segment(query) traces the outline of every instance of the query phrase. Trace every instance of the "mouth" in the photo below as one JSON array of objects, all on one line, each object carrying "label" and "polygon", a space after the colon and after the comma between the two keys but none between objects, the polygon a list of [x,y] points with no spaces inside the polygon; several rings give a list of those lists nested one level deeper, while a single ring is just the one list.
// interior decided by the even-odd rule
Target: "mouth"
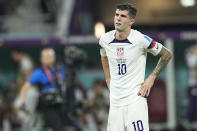
[{"label": "mouth", "polygon": [[120,23],[115,23],[116,26],[120,26],[122,24]]}]

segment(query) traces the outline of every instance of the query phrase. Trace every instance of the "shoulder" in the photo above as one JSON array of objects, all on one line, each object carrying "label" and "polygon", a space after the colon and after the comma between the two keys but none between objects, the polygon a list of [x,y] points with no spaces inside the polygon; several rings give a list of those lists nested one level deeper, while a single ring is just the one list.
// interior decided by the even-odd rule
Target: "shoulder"
[{"label": "shoulder", "polygon": [[35,84],[39,82],[42,78],[44,73],[42,69],[40,68],[38,68],[34,70],[31,75],[29,79],[29,81],[31,84]]},{"label": "shoulder", "polygon": [[107,32],[101,36],[100,41],[100,42],[109,43],[112,41],[113,41],[115,33],[115,30],[114,30]]},{"label": "shoulder", "polygon": [[31,59],[29,57],[25,56],[22,60],[23,63],[32,63]]},{"label": "shoulder", "polygon": [[33,68],[33,64],[31,60],[29,58],[25,57],[26,58],[23,58],[21,62],[22,70],[24,70],[25,71],[30,69]]},{"label": "shoulder", "polygon": [[144,38],[144,34],[137,30],[133,29],[131,29],[131,30],[132,35],[130,36],[136,39],[140,39]]},{"label": "shoulder", "polygon": [[44,73],[42,69],[40,68],[35,69],[32,73],[32,74],[37,75],[43,74]]},{"label": "shoulder", "polygon": [[130,38],[128,38],[132,40],[132,38],[135,42],[136,43],[143,43],[141,42],[145,43],[143,42],[147,43],[151,43],[152,39],[148,36],[144,34],[137,30],[131,29],[131,31],[132,33]]}]

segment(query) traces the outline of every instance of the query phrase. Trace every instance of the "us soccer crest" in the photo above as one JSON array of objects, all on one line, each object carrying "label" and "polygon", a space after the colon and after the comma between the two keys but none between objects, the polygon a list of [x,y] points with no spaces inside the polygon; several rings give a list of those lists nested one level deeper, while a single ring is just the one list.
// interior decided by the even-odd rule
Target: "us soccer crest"
[{"label": "us soccer crest", "polygon": [[123,57],[124,55],[124,48],[117,48],[117,56],[119,57]]}]

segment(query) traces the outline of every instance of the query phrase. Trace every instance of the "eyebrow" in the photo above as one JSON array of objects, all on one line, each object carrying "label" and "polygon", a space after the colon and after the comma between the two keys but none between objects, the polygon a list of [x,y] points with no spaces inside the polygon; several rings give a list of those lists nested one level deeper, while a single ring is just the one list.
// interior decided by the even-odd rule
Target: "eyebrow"
[{"label": "eyebrow", "polygon": [[119,15],[122,17],[127,17],[127,16],[122,14],[120,15],[119,13],[115,13],[116,16]]}]

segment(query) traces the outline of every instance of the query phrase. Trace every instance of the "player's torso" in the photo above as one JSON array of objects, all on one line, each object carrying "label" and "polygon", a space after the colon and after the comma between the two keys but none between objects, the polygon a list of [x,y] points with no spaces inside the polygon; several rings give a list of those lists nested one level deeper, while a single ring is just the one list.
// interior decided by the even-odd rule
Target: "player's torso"
[{"label": "player's torso", "polygon": [[111,43],[108,45],[108,49],[106,49],[106,51],[108,58],[110,66],[110,69],[112,77],[118,76],[119,77],[120,77],[127,74],[130,71],[128,67],[130,67],[134,66],[135,62],[139,56],[139,51],[135,44],[129,43]]},{"label": "player's torso", "polygon": [[141,84],[144,80],[145,71],[146,57],[146,53],[143,53],[143,50],[136,44],[139,44],[134,41],[130,41],[126,40],[128,42],[113,42],[111,43],[105,48],[109,63],[110,73],[111,78],[110,85],[110,90],[111,104],[114,105],[126,105],[134,101],[137,101],[138,98],[137,93]]},{"label": "player's torso", "polygon": [[[105,45],[105,48],[109,63],[110,69],[110,74],[112,79],[118,79],[123,78],[129,75],[134,75],[138,69],[137,67],[139,66],[143,66],[145,68],[146,55],[146,51],[142,48],[140,46],[139,40],[136,38],[134,37],[136,36],[133,31],[126,40],[118,40],[114,38],[113,40]],[[131,34],[133,33],[133,35]],[[145,62],[142,62],[143,61]],[[139,64],[141,65],[138,65]]]},{"label": "player's torso", "polygon": [[144,80],[145,73],[146,57],[146,51],[141,44],[140,37],[138,34],[131,30],[131,32],[127,39],[120,41],[122,40],[116,40],[114,37],[115,32],[108,33],[102,40],[104,40],[103,44],[103,48],[105,49],[109,64],[111,80],[110,83],[110,102],[113,106],[117,105],[119,106],[128,105],[128,104],[138,100],[137,91],[138,93],[141,84]]}]

